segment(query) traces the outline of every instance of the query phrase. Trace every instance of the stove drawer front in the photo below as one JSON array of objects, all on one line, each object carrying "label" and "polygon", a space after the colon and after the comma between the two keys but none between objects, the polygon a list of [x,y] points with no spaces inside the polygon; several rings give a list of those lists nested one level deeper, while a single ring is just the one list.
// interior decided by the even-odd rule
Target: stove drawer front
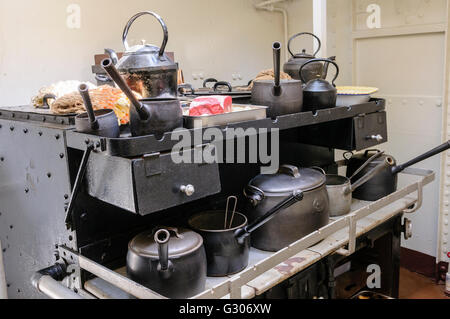
[{"label": "stove drawer front", "polygon": [[299,129],[299,142],[306,144],[319,146],[348,151],[358,151],[384,143],[388,141],[387,135],[387,117],[385,111],[366,114],[351,118],[304,127]]},{"label": "stove drawer front", "polygon": [[378,112],[376,113],[368,114],[360,116],[354,118],[354,149],[358,151],[372,147],[388,141],[387,124],[387,116],[386,112]]},{"label": "stove drawer front", "polygon": [[[87,190],[90,195],[105,202],[139,215],[146,215],[184,204],[221,192],[221,187],[218,164],[175,163],[170,153],[163,154],[157,153],[138,158],[130,159],[94,154],[90,159],[86,176]],[[187,150],[184,158],[194,158],[194,150]]]}]

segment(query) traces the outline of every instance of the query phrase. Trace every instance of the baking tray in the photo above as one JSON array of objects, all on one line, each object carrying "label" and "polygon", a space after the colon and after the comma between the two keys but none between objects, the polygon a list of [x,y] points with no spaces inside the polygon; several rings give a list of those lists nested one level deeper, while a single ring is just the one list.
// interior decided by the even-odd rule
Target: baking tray
[{"label": "baking tray", "polygon": [[[184,115],[184,127],[190,129],[223,126],[230,124],[264,119],[267,118],[267,107],[263,106],[247,105],[237,104],[233,104],[233,108],[242,108],[242,111],[235,111],[228,113],[206,116],[194,116]],[[184,114],[189,111],[187,108],[183,110]]]}]

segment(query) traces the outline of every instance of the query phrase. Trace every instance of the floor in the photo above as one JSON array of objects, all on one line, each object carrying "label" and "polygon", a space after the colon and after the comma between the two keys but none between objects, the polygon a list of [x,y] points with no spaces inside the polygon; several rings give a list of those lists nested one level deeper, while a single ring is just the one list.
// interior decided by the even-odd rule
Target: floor
[{"label": "floor", "polygon": [[437,285],[435,284],[434,280],[408,270],[401,268],[400,273],[400,299],[450,299],[450,298],[445,296],[445,284]]}]

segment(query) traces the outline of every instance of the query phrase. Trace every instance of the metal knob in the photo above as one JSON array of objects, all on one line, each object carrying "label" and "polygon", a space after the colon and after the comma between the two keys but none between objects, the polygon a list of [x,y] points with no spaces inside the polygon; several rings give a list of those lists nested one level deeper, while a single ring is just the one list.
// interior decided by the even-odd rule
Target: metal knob
[{"label": "metal knob", "polygon": [[189,197],[193,195],[195,193],[195,189],[193,185],[189,184],[190,185],[184,185],[180,187],[180,191],[185,194]]},{"label": "metal knob", "polygon": [[404,239],[407,240],[411,238],[412,238],[412,223],[410,219],[405,218],[402,226],[402,230],[404,234]]},{"label": "metal knob", "polygon": [[384,140],[383,135],[382,137],[379,133],[378,135],[374,135],[368,136],[365,138],[368,140],[376,140],[378,142],[382,142]]}]

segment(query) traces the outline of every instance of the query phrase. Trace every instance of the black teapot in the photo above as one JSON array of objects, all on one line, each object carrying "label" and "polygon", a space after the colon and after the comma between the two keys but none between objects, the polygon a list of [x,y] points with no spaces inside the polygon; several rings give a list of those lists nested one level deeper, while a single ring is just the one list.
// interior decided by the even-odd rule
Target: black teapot
[{"label": "black teapot", "polygon": [[[304,96],[304,111],[312,111],[314,112],[318,110],[336,107],[337,95],[337,90],[334,83],[339,75],[339,68],[336,62],[332,60],[328,59],[314,59],[305,63],[300,69],[299,74],[302,81],[306,84],[303,90]],[[316,78],[311,80],[307,82],[302,72],[309,64],[315,63],[319,63],[324,62],[328,64],[333,64],[336,68],[336,74],[334,78],[330,84],[326,79],[326,73],[324,72]]]}]

